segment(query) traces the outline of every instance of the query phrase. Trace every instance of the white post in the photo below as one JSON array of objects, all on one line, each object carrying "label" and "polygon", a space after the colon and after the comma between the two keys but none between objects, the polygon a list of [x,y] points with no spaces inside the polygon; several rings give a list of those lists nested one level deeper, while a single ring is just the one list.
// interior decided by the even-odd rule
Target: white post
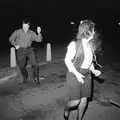
[{"label": "white post", "polygon": [[51,44],[49,43],[47,43],[47,49],[46,53],[47,51],[46,56],[46,60],[47,62],[51,62],[52,58],[51,53]]},{"label": "white post", "polygon": [[10,50],[10,67],[12,68],[16,67],[16,59],[15,48],[13,46]]}]

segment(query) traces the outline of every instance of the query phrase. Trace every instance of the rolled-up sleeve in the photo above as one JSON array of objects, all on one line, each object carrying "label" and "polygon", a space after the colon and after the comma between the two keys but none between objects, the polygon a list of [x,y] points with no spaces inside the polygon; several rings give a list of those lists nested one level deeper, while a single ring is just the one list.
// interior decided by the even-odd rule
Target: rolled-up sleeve
[{"label": "rolled-up sleeve", "polygon": [[38,34],[38,36],[35,32],[31,31],[31,33],[32,41],[41,42],[42,40],[42,34]]},{"label": "rolled-up sleeve", "polygon": [[18,30],[17,30],[12,33],[12,34],[9,38],[9,42],[13,45],[17,44],[16,43],[17,36],[18,34]]}]

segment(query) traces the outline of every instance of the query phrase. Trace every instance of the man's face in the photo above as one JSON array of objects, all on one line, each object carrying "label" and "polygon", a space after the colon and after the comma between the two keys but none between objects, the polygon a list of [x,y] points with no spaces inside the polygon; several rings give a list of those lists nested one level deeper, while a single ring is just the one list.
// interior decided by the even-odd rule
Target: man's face
[{"label": "man's face", "polygon": [[24,32],[27,32],[29,29],[30,25],[27,23],[23,23],[23,27],[22,25]]}]

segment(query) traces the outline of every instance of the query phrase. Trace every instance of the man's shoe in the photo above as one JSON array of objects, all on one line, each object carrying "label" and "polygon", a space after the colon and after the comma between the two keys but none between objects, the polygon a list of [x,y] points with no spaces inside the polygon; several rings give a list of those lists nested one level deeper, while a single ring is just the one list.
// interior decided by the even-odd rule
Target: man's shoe
[{"label": "man's shoe", "polygon": [[38,84],[40,84],[39,79],[37,77],[33,79],[33,83]]}]

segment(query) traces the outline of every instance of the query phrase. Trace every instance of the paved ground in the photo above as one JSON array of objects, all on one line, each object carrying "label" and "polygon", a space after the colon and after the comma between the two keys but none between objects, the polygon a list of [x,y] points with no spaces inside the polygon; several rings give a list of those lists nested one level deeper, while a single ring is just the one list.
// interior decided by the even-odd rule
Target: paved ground
[{"label": "paved ground", "polygon": [[[44,75],[46,80],[42,80],[40,85],[32,85],[30,80],[29,83],[25,85],[21,84],[17,84],[22,81],[22,77],[18,73],[18,77],[11,78],[5,81],[0,84],[0,120],[63,120],[63,109],[67,99],[66,95],[67,93],[66,86],[66,82],[65,78],[66,68],[63,62],[59,62],[57,63],[53,63],[40,66],[40,75]],[[119,120],[120,116],[120,108],[110,104],[108,100],[111,99],[116,102],[120,104],[120,80],[119,63],[117,63],[117,68],[116,65],[106,65],[104,69],[104,73],[101,78],[104,78],[104,82],[102,83],[95,81],[94,82],[94,97],[93,101],[89,104],[87,112],[86,112],[84,120]],[[5,76],[15,72],[18,69],[11,69],[8,67],[0,69],[0,78],[5,77]],[[63,50],[62,48],[62,52],[56,51],[59,52],[59,55],[55,53],[54,55],[54,59],[64,58],[62,57],[65,56],[61,53],[66,49]],[[70,120],[74,120],[75,118],[75,113],[76,115],[75,111],[73,115],[73,112],[70,117]],[[29,67],[28,71],[31,72],[31,70]],[[39,54],[37,52],[37,56],[41,56]],[[43,61],[46,60],[44,56]]]}]

